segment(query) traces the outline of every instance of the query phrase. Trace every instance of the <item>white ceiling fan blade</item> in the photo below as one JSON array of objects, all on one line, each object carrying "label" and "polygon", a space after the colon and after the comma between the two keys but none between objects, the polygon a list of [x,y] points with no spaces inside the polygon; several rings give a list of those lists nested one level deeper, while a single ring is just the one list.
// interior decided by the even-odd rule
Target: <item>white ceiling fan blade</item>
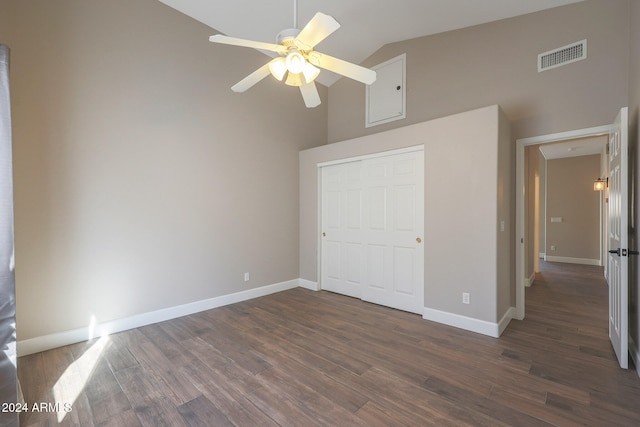
[{"label": "white ceiling fan blade", "polygon": [[328,70],[361,82],[368,85],[372,84],[376,79],[376,72],[367,68],[324,54],[314,51],[309,53],[308,58],[309,62],[318,67],[323,68]]},{"label": "white ceiling fan blade", "polygon": [[231,89],[235,92],[239,93],[244,92],[260,81],[265,78],[271,74],[269,67],[269,63],[267,63],[234,85]]},{"label": "white ceiling fan blade", "polygon": [[312,108],[316,107],[321,104],[321,100],[316,86],[314,82],[309,82],[311,83],[304,84],[300,86],[300,90],[304,101],[307,108]]},{"label": "white ceiling fan blade", "polygon": [[287,50],[284,46],[276,44],[260,42],[232,37],[227,36],[220,34],[210,36],[209,40],[212,42],[217,43],[237,46],[253,48],[263,50],[273,51],[278,53],[285,54]]},{"label": "white ceiling fan blade", "polygon": [[318,44],[335,31],[340,28],[340,24],[331,16],[318,12],[314,16],[299,33],[294,42],[297,47],[302,50],[311,50]]}]

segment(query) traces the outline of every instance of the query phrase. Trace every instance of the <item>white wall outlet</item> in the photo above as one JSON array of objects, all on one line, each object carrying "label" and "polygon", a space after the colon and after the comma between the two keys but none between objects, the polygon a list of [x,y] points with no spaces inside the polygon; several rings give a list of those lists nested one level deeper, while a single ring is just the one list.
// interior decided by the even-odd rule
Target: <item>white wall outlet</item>
[{"label": "white wall outlet", "polygon": [[551,251],[556,251],[556,247],[555,245],[551,245],[550,248]]},{"label": "white wall outlet", "polygon": [[468,293],[463,293],[462,296],[462,302],[465,304],[470,304],[470,294]]},{"label": "white wall outlet", "polygon": [[250,280],[250,274],[251,273],[247,272],[245,273],[244,274],[244,281],[247,282]]}]

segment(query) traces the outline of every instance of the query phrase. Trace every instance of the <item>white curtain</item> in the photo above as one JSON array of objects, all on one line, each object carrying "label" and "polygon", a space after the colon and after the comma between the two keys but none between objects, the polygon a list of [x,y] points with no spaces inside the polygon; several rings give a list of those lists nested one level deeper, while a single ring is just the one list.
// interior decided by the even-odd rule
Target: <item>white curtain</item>
[{"label": "white curtain", "polygon": [[[9,50],[5,45],[0,45],[0,402],[13,403],[17,402],[16,337],[15,328],[15,285],[14,262],[13,195],[12,150],[9,87]],[[18,426],[18,415],[14,412],[0,411],[0,426]]]}]

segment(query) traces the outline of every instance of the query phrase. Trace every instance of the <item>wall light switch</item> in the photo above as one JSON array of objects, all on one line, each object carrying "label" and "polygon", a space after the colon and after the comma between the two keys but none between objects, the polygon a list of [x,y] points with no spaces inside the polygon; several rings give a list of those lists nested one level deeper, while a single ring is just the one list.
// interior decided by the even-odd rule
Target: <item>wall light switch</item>
[{"label": "wall light switch", "polygon": [[250,276],[249,272],[245,272],[247,273],[244,273],[244,281],[247,282],[250,280]]},{"label": "wall light switch", "polygon": [[561,217],[551,217],[551,223],[561,223],[563,222],[563,218]]}]

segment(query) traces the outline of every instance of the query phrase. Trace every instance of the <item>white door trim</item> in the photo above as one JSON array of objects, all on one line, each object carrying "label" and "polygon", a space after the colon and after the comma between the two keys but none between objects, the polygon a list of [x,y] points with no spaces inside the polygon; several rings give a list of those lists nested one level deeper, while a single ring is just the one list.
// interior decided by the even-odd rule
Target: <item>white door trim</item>
[{"label": "white door trim", "polygon": [[524,277],[525,265],[525,253],[524,249],[527,242],[526,238],[524,205],[525,185],[525,147],[533,145],[549,143],[578,138],[602,135],[608,135],[613,125],[604,125],[589,128],[519,139],[516,140],[516,244],[516,319],[522,320],[525,316],[525,281],[528,280]]},{"label": "white door trim", "polygon": [[[346,163],[350,162],[359,161],[377,158],[418,151],[424,151],[424,144],[419,145],[397,149],[373,153],[369,154],[346,158],[333,160],[320,163],[317,164],[318,169],[323,167]],[[319,186],[319,190],[321,189]]]}]

